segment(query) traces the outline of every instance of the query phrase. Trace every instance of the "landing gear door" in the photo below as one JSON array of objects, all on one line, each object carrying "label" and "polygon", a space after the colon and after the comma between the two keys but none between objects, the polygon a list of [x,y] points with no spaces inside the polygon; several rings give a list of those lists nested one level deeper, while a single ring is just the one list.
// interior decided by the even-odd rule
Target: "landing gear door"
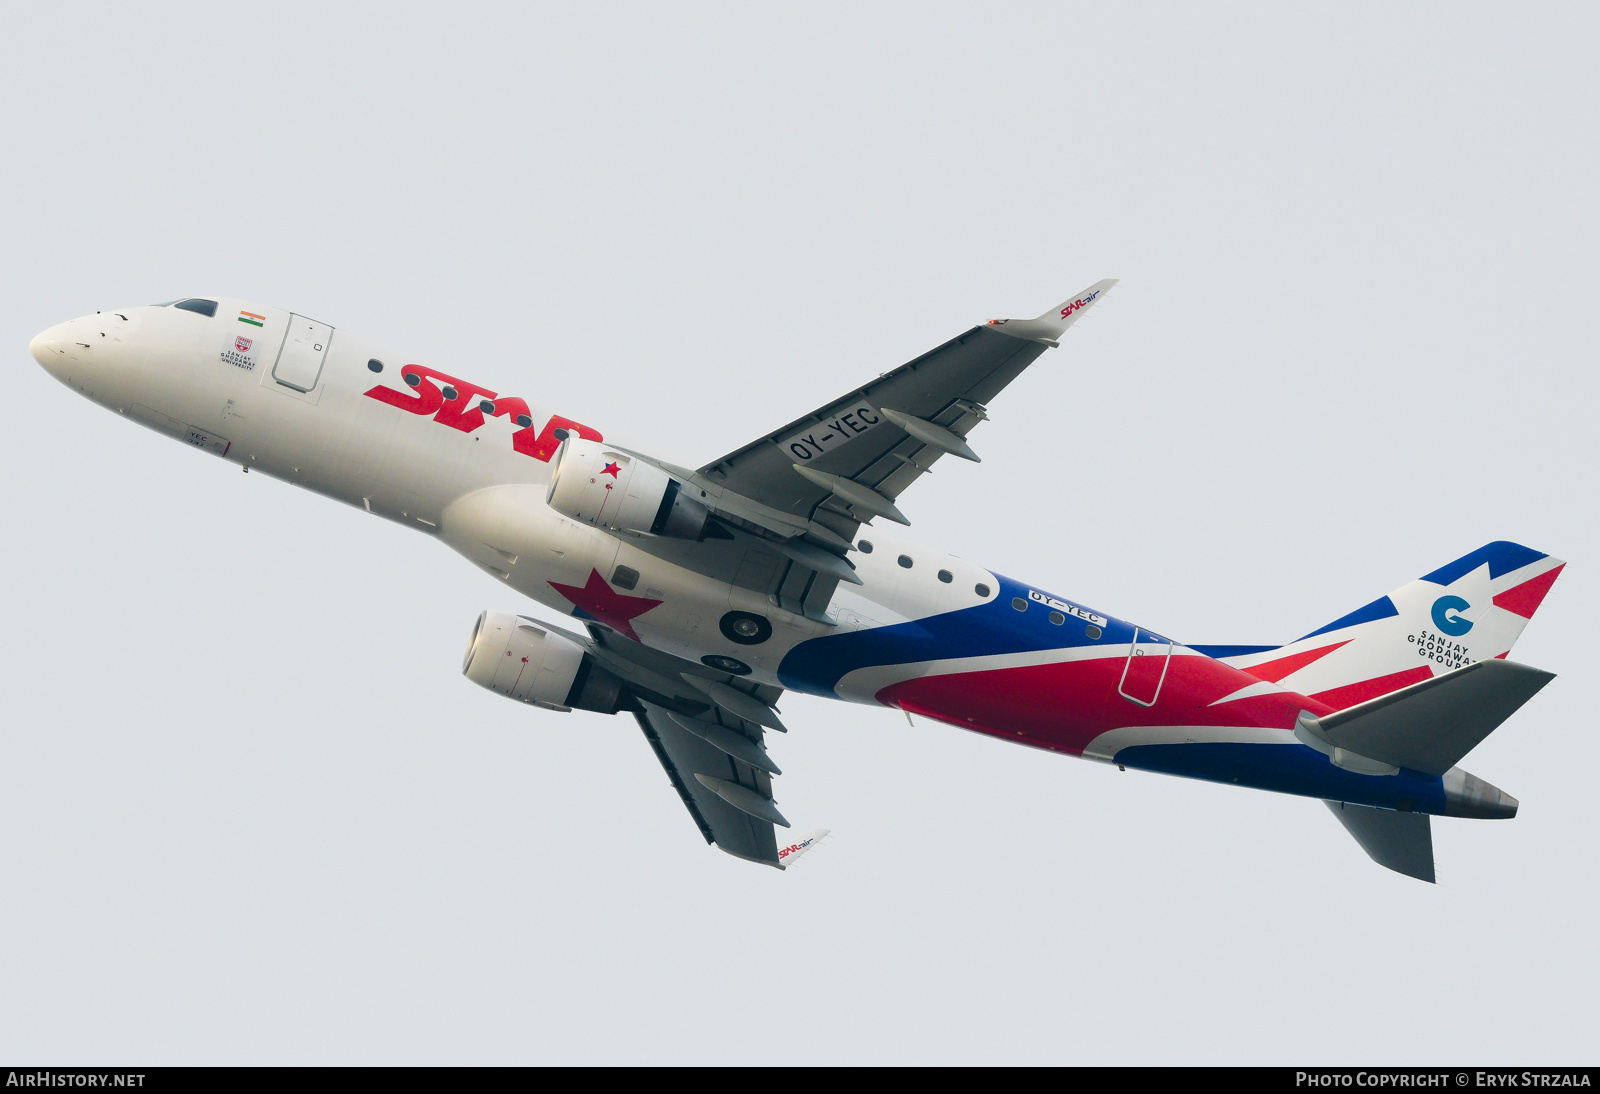
[{"label": "landing gear door", "polygon": [[1172,641],[1139,628],[1135,628],[1129,654],[1118,687],[1119,694],[1129,701],[1143,707],[1153,706],[1157,700],[1168,668],[1173,645]]},{"label": "landing gear door", "polygon": [[273,370],[273,376],[277,383],[303,393],[308,393],[316,387],[331,340],[334,328],[296,314],[291,316],[285,338]]}]

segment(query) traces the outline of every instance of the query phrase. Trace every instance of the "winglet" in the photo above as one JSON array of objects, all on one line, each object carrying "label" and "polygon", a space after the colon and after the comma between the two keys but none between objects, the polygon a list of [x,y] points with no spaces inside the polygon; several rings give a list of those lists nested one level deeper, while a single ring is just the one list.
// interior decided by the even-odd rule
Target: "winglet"
[{"label": "winglet", "polygon": [[1057,345],[1059,337],[1094,303],[1117,283],[1117,279],[1105,279],[1094,284],[1055,308],[1031,320],[992,320],[987,324],[989,328],[1012,337],[1041,342],[1051,346]]},{"label": "winglet", "polygon": [[787,846],[780,848],[778,852],[779,862],[785,868],[790,865],[804,853],[812,848],[831,832],[827,829],[819,829],[811,832]]}]

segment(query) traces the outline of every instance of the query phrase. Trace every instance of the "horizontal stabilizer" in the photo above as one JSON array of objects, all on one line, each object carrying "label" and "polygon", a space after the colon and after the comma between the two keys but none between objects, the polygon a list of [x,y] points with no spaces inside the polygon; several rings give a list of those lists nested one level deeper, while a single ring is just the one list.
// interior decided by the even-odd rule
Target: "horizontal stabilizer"
[{"label": "horizontal stabilizer", "polygon": [[1378,864],[1402,874],[1431,883],[1435,882],[1430,817],[1426,814],[1401,812],[1326,800],[1328,807],[1367,853]]},{"label": "horizontal stabilizer", "polygon": [[1387,764],[1441,776],[1554,678],[1554,674],[1509,661],[1493,659],[1478,662],[1317,719],[1314,732],[1333,747]]}]

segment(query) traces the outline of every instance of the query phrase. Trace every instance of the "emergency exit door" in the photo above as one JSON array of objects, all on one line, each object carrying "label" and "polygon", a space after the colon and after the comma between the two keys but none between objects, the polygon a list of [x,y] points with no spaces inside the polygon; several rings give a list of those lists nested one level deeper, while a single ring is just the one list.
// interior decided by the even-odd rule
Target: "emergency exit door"
[{"label": "emergency exit door", "polygon": [[1172,641],[1135,627],[1129,653],[1118,688],[1119,694],[1129,701],[1144,707],[1153,706],[1158,698],[1168,668],[1173,645]]},{"label": "emergency exit door", "polygon": [[273,371],[274,379],[280,384],[300,392],[310,392],[317,384],[333,332],[331,327],[299,315],[291,315],[286,335]]}]

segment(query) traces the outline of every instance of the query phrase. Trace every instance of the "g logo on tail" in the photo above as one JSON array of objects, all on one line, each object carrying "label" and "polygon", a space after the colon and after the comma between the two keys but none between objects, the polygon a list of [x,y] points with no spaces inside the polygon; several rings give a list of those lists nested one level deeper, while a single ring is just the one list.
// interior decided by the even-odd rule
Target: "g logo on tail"
[{"label": "g logo on tail", "polygon": [[1440,632],[1453,637],[1463,636],[1473,628],[1473,622],[1451,613],[1470,608],[1469,602],[1457,596],[1447,595],[1436,600],[1432,606],[1431,619]]}]

